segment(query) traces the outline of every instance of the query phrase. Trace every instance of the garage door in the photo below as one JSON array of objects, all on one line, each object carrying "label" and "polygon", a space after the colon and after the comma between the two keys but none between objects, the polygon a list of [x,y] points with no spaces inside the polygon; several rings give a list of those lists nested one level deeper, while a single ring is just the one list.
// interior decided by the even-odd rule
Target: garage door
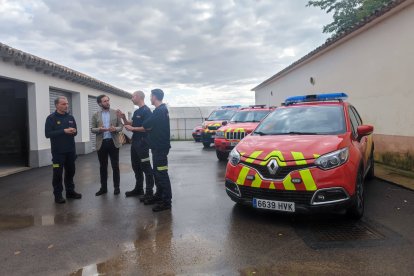
[{"label": "garage door", "polygon": [[[93,127],[92,126],[92,119],[91,121],[93,114],[95,114],[100,109],[99,105],[97,103],[96,97],[88,96],[88,105],[89,123],[89,128]],[[90,131],[90,139],[92,146],[92,150],[95,151],[96,149],[96,135],[94,134]]]},{"label": "garage door", "polygon": [[57,97],[61,96],[65,96],[68,100],[69,104],[69,109],[68,111],[71,115],[72,113],[72,94],[68,92],[58,90],[54,89],[50,89],[49,93],[50,95],[49,100],[50,98],[50,113],[52,113],[56,110],[54,102]]}]

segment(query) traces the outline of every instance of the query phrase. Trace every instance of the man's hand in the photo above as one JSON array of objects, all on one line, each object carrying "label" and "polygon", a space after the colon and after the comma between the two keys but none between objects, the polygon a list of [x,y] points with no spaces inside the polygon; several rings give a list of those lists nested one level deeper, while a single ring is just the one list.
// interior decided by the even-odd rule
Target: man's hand
[{"label": "man's hand", "polygon": [[68,128],[64,129],[65,134],[67,134],[71,135],[76,134],[77,130],[74,128]]},{"label": "man's hand", "polygon": [[112,133],[112,132],[116,132],[117,131],[115,127],[113,126],[112,126],[107,130]]},{"label": "man's hand", "polygon": [[116,113],[119,118],[126,119],[126,117],[125,113],[124,113],[120,110],[118,109],[116,112]]},{"label": "man's hand", "polygon": [[99,130],[100,134],[101,133],[108,131],[109,129],[102,127],[100,127]]},{"label": "man's hand", "polygon": [[124,128],[129,131],[134,131],[135,128],[130,125],[125,125]]}]

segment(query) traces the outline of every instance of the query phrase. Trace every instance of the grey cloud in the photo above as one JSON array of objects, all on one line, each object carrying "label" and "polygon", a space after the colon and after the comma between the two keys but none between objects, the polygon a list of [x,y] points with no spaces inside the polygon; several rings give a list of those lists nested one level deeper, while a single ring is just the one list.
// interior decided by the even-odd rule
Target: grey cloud
[{"label": "grey cloud", "polygon": [[[122,88],[132,91],[139,87],[148,88],[152,86],[165,87],[175,92],[176,96],[170,95],[174,105],[188,104],[189,93],[202,105],[214,105],[239,99],[243,96],[245,101],[253,102],[252,92],[248,90],[263,80],[302,56],[323,42],[327,38],[322,33],[322,26],[331,20],[322,12],[313,8],[306,8],[306,0],[255,1],[251,0],[237,1],[132,1],[91,0],[87,1],[66,1],[39,0],[30,2],[22,1],[11,1],[22,15],[1,16],[8,11],[0,9],[0,41],[29,52],[65,65]],[[184,86],[186,93],[179,93]]]}]

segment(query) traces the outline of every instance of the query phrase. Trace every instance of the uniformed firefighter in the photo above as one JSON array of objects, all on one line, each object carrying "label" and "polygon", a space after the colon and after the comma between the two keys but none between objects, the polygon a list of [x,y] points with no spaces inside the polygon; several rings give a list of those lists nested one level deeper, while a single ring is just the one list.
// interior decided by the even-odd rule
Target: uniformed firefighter
[{"label": "uniformed firefighter", "polygon": [[[151,117],[152,113],[148,106],[146,106],[144,100],[146,95],[141,91],[137,91],[132,94],[132,102],[139,107],[133,114],[131,121],[127,120],[125,114],[118,110],[118,114],[122,119],[126,129],[133,132],[131,144],[131,162],[133,170],[135,174],[135,186],[132,190],[125,193],[126,197],[131,197],[136,196],[140,197],[140,201],[143,201],[147,199],[152,198],[154,185],[154,176],[151,165],[149,153],[149,147],[147,139],[147,134],[142,127],[143,126],[143,122]],[[146,185],[144,194],[144,174]]]},{"label": "uniformed firefighter", "polygon": [[47,117],[45,125],[45,136],[51,140],[51,148],[53,167],[53,178],[52,182],[53,186],[53,191],[56,203],[61,204],[66,202],[62,194],[63,190],[62,179],[63,171],[65,171],[64,178],[64,182],[67,199],[79,199],[83,196],[76,192],[73,178],[75,174],[75,163],[76,157],[75,142],[74,138],[77,134],[77,126],[74,117],[68,113],[69,104],[66,97],[60,96],[54,100],[56,111]]},{"label": "uniformed firefighter", "polygon": [[146,131],[148,131],[148,139],[152,153],[154,177],[157,190],[156,194],[152,198],[145,200],[144,204],[158,204],[152,209],[155,212],[171,209],[171,202],[172,196],[171,185],[168,170],[168,154],[171,147],[170,142],[170,130],[169,113],[166,105],[162,102],[164,97],[164,92],[160,89],[155,89],[151,91],[151,103],[156,107],[151,117],[143,122],[143,126]]}]

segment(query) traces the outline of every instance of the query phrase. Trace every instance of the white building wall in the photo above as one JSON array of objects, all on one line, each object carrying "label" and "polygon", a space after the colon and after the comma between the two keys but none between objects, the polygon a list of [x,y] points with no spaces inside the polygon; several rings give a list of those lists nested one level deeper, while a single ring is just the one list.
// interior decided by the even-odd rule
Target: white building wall
[{"label": "white building wall", "polygon": [[75,139],[79,153],[87,153],[91,151],[89,133],[88,95],[97,96],[101,94],[105,94],[109,96],[111,100],[111,107],[115,109],[121,109],[127,111],[132,111],[134,107],[130,99],[104,92],[76,83],[54,77],[28,69],[23,66],[17,66],[13,63],[5,62],[0,61],[0,77],[28,83],[28,107],[29,121],[30,161],[30,166],[43,166],[51,164],[50,144],[50,140],[45,137],[44,130],[46,117],[50,114],[49,103],[49,88],[52,87],[72,93],[73,103],[72,102],[73,115],[78,125],[78,134]]},{"label": "white building wall", "polygon": [[[414,101],[414,87],[412,83],[414,68],[414,4],[405,9],[364,31],[347,41],[311,60],[287,74],[277,79],[265,86],[256,90],[256,104],[274,104],[279,105],[288,96],[330,92],[346,92],[349,96],[349,101],[355,105],[366,123],[374,124],[376,134],[414,136],[414,128],[408,126],[414,126],[414,109],[411,105]],[[310,84],[310,77],[315,78],[315,85]]]}]

